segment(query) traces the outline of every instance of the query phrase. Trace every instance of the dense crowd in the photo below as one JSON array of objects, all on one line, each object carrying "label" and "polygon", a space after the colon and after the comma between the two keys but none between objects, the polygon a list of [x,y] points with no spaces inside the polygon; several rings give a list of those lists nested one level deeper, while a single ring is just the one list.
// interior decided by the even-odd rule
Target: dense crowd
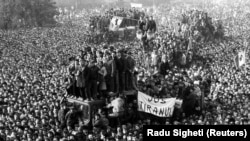
[{"label": "dense crowd", "polygon": [[[250,85],[249,68],[243,69],[235,66],[234,61],[235,54],[243,47],[233,41],[225,41],[218,43],[193,42],[191,49],[190,39],[184,40],[172,32],[164,30],[157,32],[154,40],[148,44],[149,51],[143,49],[139,41],[127,42],[118,42],[110,44],[88,44],[83,41],[85,31],[80,27],[69,28],[64,26],[53,28],[41,28],[0,32],[0,45],[1,49],[0,72],[0,140],[15,141],[39,141],[108,140],[135,141],[142,140],[142,125],[150,124],[197,125],[216,125],[220,124],[241,125],[250,124],[250,105],[249,98]],[[131,90],[138,90],[154,97],[168,98],[175,97],[183,100],[182,108],[175,108],[173,118],[160,118],[137,112],[136,101],[131,101],[123,106],[127,118],[122,118],[118,123],[114,122],[109,113],[102,108],[95,116],[92,131],[83,125],[81,120],[72,126],[74,108],[70,108],[60,101],[60,97],[69,96],[92,102],[97,99],[104,99],[108,101],[126,99],[124,92]],[[109,107],[113,103],[107,102],[105,107]]]},{"label": "dense crowd", "polygon": [[134,9],[125,9],[123,8],[115,9],[112,8],[105,11],[105,13],[101,15],[97,15],[91,16],[89,21],[90,25],[90,27],[94,30],[101,31],[101,32],[105,31],[109,28],[110,22],[114,16],[123,17],[125,22],[124,22],[119,26],[124,27],[127,25],[134,26],[136,26],[140,17],[144,17],[145,15],[146,14],[142,12],[137,9],[133,8]]}]

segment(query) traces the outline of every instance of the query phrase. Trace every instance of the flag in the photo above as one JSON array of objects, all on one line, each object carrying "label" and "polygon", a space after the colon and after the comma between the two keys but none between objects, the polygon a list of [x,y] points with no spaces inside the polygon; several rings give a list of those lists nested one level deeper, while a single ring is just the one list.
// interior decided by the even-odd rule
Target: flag
[{"label": "flag", "polygon": [[188,47],[187,51],[194,49],[193,48],[192,40],[192,36],[190,36],[189,39]]},{"label": "flag", "polygon": [[239,57],[239,67],[240,67],[246,63],[246,60],[245,51],[241,51],[241,53],[240,51],[238,55]]},{"label": "flag", "polygon": [[236,56],[234,60],[235,60],[235,63],[237,67],[241,67],[242,65],[246,64],[246,60],[245,51],[240,51]]},{"label": "flag", "polygon": [[182,65],[186,65],[186,55],[187,54],[183,53],[181,59],[181,63]]}]

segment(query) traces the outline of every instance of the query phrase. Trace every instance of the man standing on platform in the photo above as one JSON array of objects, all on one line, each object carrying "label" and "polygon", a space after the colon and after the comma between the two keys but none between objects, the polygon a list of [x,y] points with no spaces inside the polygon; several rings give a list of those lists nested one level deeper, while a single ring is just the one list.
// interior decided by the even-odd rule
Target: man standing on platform
[{"label": "man standing on platform", "polygon": [[151,16],[149,20],[149,25],[148,26],[150,27],[148,27],[151,32],[155,33],[156,31],[156,23],[153,18],[153,16]]},{"label": "man standing on platform", "polygon": [[108,89],[109,92],[115,92],[115,82],[116,70],[117,72],[116,67],[116,63],[114,59],[114,57],[113,59],[110,53],[107,53],[107,62],[106,66],[107,70],[107,82],[106,80]]},{"label": "man standing on platform", "polygon": [[171,69],[170,68],[169,63],[168,63],[166,55],[163,55],[162,58],[160,65],[159,63],[159,68],[158,69],[160,74],[165,77],[166,74],[167,76],[167,70]]},{"label": "man standing on platform", "polygon": [[126,62],[127,66],[127,69],[125,73],[125,77],[126,81],[125,82],[126,86],[126,90],[131,90],[133,88],[132,84],[133,78],[133,74],[135,66],[135,61],[132,57],[131,54],[132,56],[131,52],[127,52],[125,57],[127,64]]},{"label": "man standing on platform", "polygon": [[92,100],[96,99],[97,93],[98,77],[98,73],[99,69],[95,64],[95,62],[93,58],[92,57],[89,63],[87,73],[88,75],[86,80],[87,96],[88,100]]},{"label": "man standing on platform", "polygon": [[127,67],[126,64],[124,56],[122,53],[123,53],[122,50],[118,50],[117,53],[117,63],[118,77],[119,85],[118,85],[119,87],[118,92],[123,92],[125,89],[125,71]]},{"label": "man standing on platform", "polygon": [[86,68],[85,61],[83,59],[79,59],[79,66],[77,67],[76,80],[76,84],[79,94],[80,92],[80,97],[84,100],[86,99],[85,94],[86,77]]}]

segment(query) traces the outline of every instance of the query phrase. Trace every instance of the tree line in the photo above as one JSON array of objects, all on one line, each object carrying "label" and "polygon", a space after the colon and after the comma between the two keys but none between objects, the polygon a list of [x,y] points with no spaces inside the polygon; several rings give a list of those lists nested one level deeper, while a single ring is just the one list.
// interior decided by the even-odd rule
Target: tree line
[{"label": "tree line", "polygon": [[55,25],[56,21],[54,20],[54,16],[58,14],[57,9],[53,0],[0,0],[0,28],[3,29],[12,29],[22,27],[35,27],[48,26]]}]

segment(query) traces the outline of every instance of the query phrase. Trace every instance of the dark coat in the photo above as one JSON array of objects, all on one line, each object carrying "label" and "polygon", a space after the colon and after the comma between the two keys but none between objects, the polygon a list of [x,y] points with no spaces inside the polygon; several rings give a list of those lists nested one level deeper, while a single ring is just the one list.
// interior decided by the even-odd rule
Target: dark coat
[{"label": "dark coat", "polygon": [[190,93],[189,88],[188,88],[185,93],[185,96],[184,97],[182,106],[184,113],[186,113],[187,116],[192,115],[190,114],[194,113],[195,108],[196,104],[196,99],[197,99],[195,94]]},{"label": "dark coat", "polygon": [[76,75],[77,79],[76,83],[77,81],[76,86],[78,87],[82,87],[80,88],[85,87],[86,82],[87,72],[86,70],[88,69],[84,68],[84,70],[80,71],[78,76],[77,77]]},{"label": "dark coat", "polygon": [[147,24],[143,21],[139,21],[139,29],[143,31],[144,30],[143,27]]},{"label": "dark coat", "polygon": [[69,111],[66,115],[65,117],[67,121],[67,125],[71,126],[72,127],[76,122],[77,124],[77,116],[76,112],[73,112]]},{"label": "dark coat", "polygon": [[98,74],[99,68],[98,67],[94,65],[95,66],[89,67],[87,67],[87,68],[86,72],[87,70],[86,74],[87,76],[86,81],[88,82],[92,80],[96,80],[97,82],[99,74],[99,72]]},{"label": "dark coat", "polygon": [[148,29],[154,32],[156,31],[156,24],[154,20],[150,20],[149,23],[148,27],[149,25]]},{"label": "dark coat", "polygon": [[161,62],[159,65],[158,69],[160,74],[164,76],[167,75],[167,70],[171,69],[170,68],[168,62],[163,63],[165,62]]},{"label": "dark coat", "polygon": [[125,72],[126,68],[127,70],[127,65],[126,61],[122,56],[121,58],[117,58],[116,64],[118,72]]},{"label": "dark coat", "polygon": [[127,67],[129,70],[133,70],[135,66],[135,62],[136,63],[134,59],[130,56],[129,56],[126,58],[127,62]]},{"label": "dark coat", "polygon": [[93,126],[98,128],[102,128],[104,126],[102,120],[100,118],[99,120],[95,120]]},{"label": "dark coat", "polygon": [[146,29],[147,31],[150,30],[154,32],[156,31],[156,24],[154,20],[151,20],[147,21],[146,25]]},{"label": "dark coat", "polygon": [[110,60],[106,63],[107,75],[111,76],[115,76],[116,70],[116,64],[115,60],[111,59],[113,60]]}]

